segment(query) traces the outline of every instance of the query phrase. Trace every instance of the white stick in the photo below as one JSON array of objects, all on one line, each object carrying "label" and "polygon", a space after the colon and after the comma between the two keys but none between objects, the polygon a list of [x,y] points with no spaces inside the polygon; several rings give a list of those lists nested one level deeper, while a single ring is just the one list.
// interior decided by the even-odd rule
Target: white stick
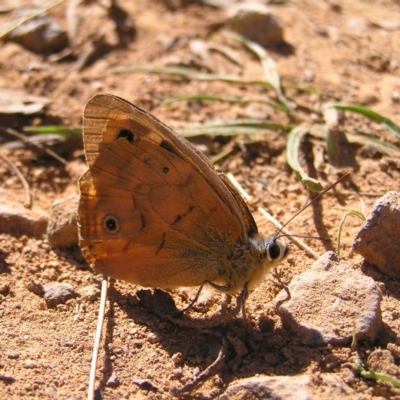
[{"label": "white stick", "polygon": [[91,366],[90,373],[89,382],[88,393],[87,400],[93,400],[94,398],[95,384],[97,363],[100,344],[103,323],[104,321],[105,309],[107,296],[108,276],[103,275],[101,286],[101,295],[99,309],[98,319],[96,332],[94,344],[93,349]]}]

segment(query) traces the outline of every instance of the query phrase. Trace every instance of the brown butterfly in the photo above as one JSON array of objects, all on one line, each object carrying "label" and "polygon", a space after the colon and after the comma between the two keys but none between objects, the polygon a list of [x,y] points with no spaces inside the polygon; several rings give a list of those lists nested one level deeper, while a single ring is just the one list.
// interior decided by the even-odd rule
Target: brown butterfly
[{"label": "brown butterfly", "polygon": [[267,272],[285,257],[288,247],[281,239],[275,237],[265,238],[259,235],[256,223],[243,199],[225,176],[217,173],[209,160],[186,140],[153,116],[125,100],[109,94],[99,94],[90,99],[84,111],[84,147],[89,170],[79,179],[80,201],[79,205],[80,245],[88,262],[98,271],[111,277],[148,287],[169,288],[185,286],[198,286],[207,283],[220,290],[229,293],[236,293],[245,287],[252,289],[264,278]]}]

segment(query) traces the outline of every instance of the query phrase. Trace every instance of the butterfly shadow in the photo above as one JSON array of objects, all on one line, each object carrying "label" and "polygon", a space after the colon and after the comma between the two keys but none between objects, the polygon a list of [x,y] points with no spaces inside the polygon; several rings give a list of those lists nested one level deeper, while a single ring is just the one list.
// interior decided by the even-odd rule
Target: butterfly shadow
[{"label": "butterfly shadow", "polygon": [[[243,336],[243,328],[245,328],[245,337],[252,335],[251,326],[244,324],[241,317],[236,318],[241,311],[243,298],[239,296],[236,300],[236,305],[227,311],[210,319],[198,318],[189,318],[179,311],[172,296],[163,290],[156,289],[152,290],[142,289],[137,291],[136,296],[122,294],[118,289],[110,285],[108,295],[111,304],[125,304],[121,308],[126,314],[128,318],[139,324],[149,325],[155,336],[160,339],[159,344],[164,347],[171,357],[178,352],[184,353],[183,358],[186,364],[195,368],[199,366],[192,357],[187,357],[188,353],[200,355],[208,352],[207,362],[202,371],[190,382],[179,388],[173,387],[170,392],[176,396],[184,396],[221,371],[225,372],[238,367],[242,362],[243,355],[246,339],[242,340]],[[106,339],[104,344],[105,356],[103,371],[104,375],[101,381],[101,387],[110,386],[108,382],[112,376],[112,362],[110,361],[114,326],[114,309],[111,305],[107,315],[108,321]],[[157,388],[149,381],[140,380],[136,382],[141,388],[150,391],[157,392]],[[177,332],[172,335],[175,340],[167,340],[171,331]],[[190,343],[186,341],[183,337],[191,337]],[[176,339],[178,335],[182,337],[177,344]],[[154,323],[154,319],[165,321]]]}]

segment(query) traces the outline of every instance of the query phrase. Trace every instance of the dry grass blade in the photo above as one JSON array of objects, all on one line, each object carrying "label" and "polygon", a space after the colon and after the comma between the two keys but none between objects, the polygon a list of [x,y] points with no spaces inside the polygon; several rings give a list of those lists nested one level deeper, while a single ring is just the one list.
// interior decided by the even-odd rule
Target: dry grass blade
[{"label": "dry grass blade", "polygon": [[[351,144],[356,144],[361,146],[370,145],[371,144],[385,154],[392,155],[400,153],[400,148],[390,143],[381,141],[379,139],[358,134],[350,133],[346,133],[346,137],[347,141]],[[310,128],[309,134],[314,137],[323,140],[327,140],[326,128],[322,130],[320,126],[315,125]]]},{"label": "dry grass blade", "polygon": [[237,41],[241,43],[255,54],[256,54],[260,61],[266,79],[275,90],[278,98],[285,107],[289,110],[292,110],[283,92],[278,71],[277,70],[276,65],[273,59],[268,55],[266,51],[262,46],[257,43],[250,40],[240,35],[231,33],[225,33],[225,37],[226,36]]},{"label": "dry grass blade", "polygon": [[7,35],[15,29],[27,21],[34,18],[63,2],[65,0],[55,0],[57,1],[53,1],[48,4],[37,10],[35,10],[27,14],[21,15],[17,20],[10,22],[12,23],[8,25],[1,31],[0,32],[0,39],[4,38]]},{"label": "dry grass blade", "polygon": [[344,224],[344,223],[348,215],[354,215],[358,217],[365,222],[366,218],[364,214],[365,213],[356,210],[352,210],[348,211],[344,210],[342,211],[346,211],[341,220],[339,224],[338,235],[337,247],[337,251],[336,252],[339,257],[340,255],[340,253],[341,237]]},{"label": "dry grass blade", "polygon": [[13,163],[6,157],[0,153],[0,159],[4,161],[9,167],[17,176],[20,180],[22,184],[25,191],[26,200],[25,200],[24,204],[26,207],[31,208],[32,204],[32,197],[30,193],[30,189],[28,183],[21,172],[15,164]]},{"label": "dry grass blade", "polygon": [[295,173],[298,180],[309,190],[315,192],[320,192],[323,188],[320,182],[306,174],[302,168],[299,161],[299,150],[302,138],[308,133],[308,128],[303,127],[299,126],[292,130],[288,136],[287,145],[287,161],[289,165]]},{"label": "dry grass blade", "polygon": [[278,131],[287,131],[293,128],[291,126],[273,122],[254,120],[241,120],[237,121],[221,123],[195,125],[189,125],[184,129],[176,129],[181,135],[187,138],[201,135],[214,136],[225,136],[248,135],[257,134],[265,132]]},{"label": "dry grass blade", "polygon": [[[276,228],[285,235],[289,237],[293,242],[307,253],[316,259],[318,259],[319,255],[302,241],[295,237],[286,229],[272,216],[263,208],[259,207],[258,210],[262,215],[272,223],[273,223]],[[240,184],[235,178],[232,174],[227,174],[228,178],[235,187],[246,201],[251,201],[251,196],[242,188]]]},{"label": "dry grass blade", "polygon": [[318,259],[319,257],[318,253],[317,253],[303,242],[296,237],[285,228],[283,228],[283,225],[278,222],[275,218],[264,209],[260,207],[258,209],[261,214],[272,223],[273,223],[276,228],[285,235],[300,248],[302,249],[313,258]]},{"label": "dry grass blade", "polygon": [[8,134],[18,138],[19,139],[25,143],[32,146],[37,148],[45,152],[63,164],[66,165],[68,164],[66,160],[51,150],[46,148],[41,145],[37,143],[35,143],[29,140],[29,138],[22,134],[10,128],[0,126],[0,130],[2,130]]},{"label": "dry grass blade", "polygon": [[271,85],[268,81],[264,80],[259,80],[242,78],[237,76],[200,73],[192,69],[186,68],[151,67],[143,66],[134,66],[130,67],[122,68],[114,70],[115,73],[138,73],[142,72],[146,73],[161,74],[176,76],[179,76],[188,79],[203,81],[221,81],[230,83],[245,84],[250,84],[257,85],[265,87],[270,87]]},{"label": "dry grass blade", "polygon": [[163,101],[163,104],[172,104],[172,103],[184,100],[187,101],[193,100],[200,101],[216,101],[221,102],[245,104],[254,103],[264,104],[269,106],[275,109],[289,114],[290,110],[284,105],[274,102],[266,100],[260,99],[253,99],[234,97],[224,97],[212,95],[204,94],[195,94],[193,95],[185,95],[168,98]]}]

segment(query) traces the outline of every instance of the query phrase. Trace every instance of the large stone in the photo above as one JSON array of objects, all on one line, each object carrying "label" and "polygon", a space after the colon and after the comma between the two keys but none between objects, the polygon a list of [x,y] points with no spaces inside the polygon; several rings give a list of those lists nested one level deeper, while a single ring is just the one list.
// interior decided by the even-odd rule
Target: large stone
[{"label": "large stone", "polygon": [[277,297],[277,308],[285,327],[296,332],[303,344],[314,346],[322,345],[327,343],[345,345],[350,344],[354,332],[358,340],[367,340],[373,342],[376,338],[381,326],[382,321],[380,309],[381,293],[373,279],[364,275],[349,264],[339,259],[335,253],[329,251],[323,255],[305,272],[293,278],[288,287],[291,297],[286,301],[287,294],[283,290]]},{"label": "large stone", "polygon": [[24,207],[19,201],[19,197],[12,192],[7,190],[0,190],[0,233],[4,233],[16,236],[20,236],[25,235],[29,237],[41,237],[46,231],[48,221],[48,217],[41,209],[32,209]]},{"label": "large stone", "polygon": [[65,304],[69,300],[78,296],[74,289],[70,284],[53,282],[43,285],[43,296],[45,300],[48,307],[53,308],[60,304]]},{"label": "large stone", "polygon": [[374,265],[382,272],[396,278],[400,278],[400,194],[391,191],[377,202],[367,219],[356,236],[353,245],[353,250],[363,256],[368,263]]},{"label": "large stone", "polygon": [[265,47],[284,42],[283,31],[283,25],[279,18],[267,7],[259,3],[244,3],[231,8],[228,23],[229,28],[247,38]]},{"label": "large stone", "polygon": [[51,219],[48,226],[47,232],[49,244],[54,248],[63,247],[70,247],[78,244],[77,209],[78,207],[79,197],[74,195],[65,199],[57,200],[53,205]]},{"label": "large stone", "polygon": [[263,376],[247,378],[236,381],[229,385],[226,391],[218,398],[222,400],[259,399],[274,399],[297,400],[301,399],[314,400],[330,400],[335,398],[344,400],[347,399],[358,399],[356,392],[336,375],[332,374],[320,374],[317,380],[309,375],[287,376],[276,376],[278,377]]}]

